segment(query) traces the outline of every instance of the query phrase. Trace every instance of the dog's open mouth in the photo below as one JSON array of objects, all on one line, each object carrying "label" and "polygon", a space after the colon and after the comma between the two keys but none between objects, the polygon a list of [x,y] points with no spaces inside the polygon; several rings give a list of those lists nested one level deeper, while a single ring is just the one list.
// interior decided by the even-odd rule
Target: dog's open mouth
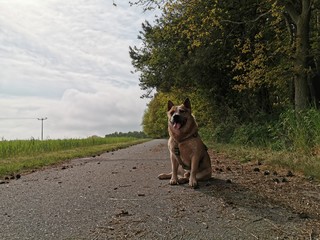
[{"label": "dog's open mouth", "polygon": [[171,122],[173,129],[178,130],[179,130],[186,124],[187,120],[186,119],[178,118],[180,119],[175,119],[172,121]]},{"label": "dog's open mouth", "polygon": [[180,130],[186,123],[187,119],[179,115],[175,114],[171,117],[170,121],[173,128],[173,129],[178,130]]},{"label": "dog's open mouth", "polygon": [[180,129],[182,126],[182,124],[180,123],[173,123],[173,128],[176,129]]}]

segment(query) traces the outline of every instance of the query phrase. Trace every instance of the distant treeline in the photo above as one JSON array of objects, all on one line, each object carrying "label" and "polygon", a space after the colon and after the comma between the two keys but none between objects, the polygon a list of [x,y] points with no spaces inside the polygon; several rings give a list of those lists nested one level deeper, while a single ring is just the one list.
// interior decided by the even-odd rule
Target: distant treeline
[{"label": "distant treeline", "polygon": [[115,132],[110,134],[106,134],[105,137],[128,137],[143,138],[147,138],[147,136],[144,132],[140,131],[134,131],[132,132],[130,131],[126,133],[120,132]]}]

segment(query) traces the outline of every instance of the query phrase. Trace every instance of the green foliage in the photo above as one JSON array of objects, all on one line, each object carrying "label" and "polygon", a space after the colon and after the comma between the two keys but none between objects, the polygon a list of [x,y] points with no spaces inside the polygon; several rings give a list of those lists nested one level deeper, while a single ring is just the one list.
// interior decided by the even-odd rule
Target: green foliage
[{"label": "green foliage", "polygon": [[[232,44],[223,44],[220,38],[222,33],[218,28],[212,28],[215,20],[209,22],[211,14],[208,10],[213,9],[215,5],[214,1],[205,3],[196,0],[185,3],[174,3],[166,5],[163,16],[157,20],[156,25],[152,26],[148,23],[143,23],[139,38],[145,43],[140,48],[136,47],[130,47],[130,54],[134,68],[140,73],[140,85],[142,89],[147,90],[156,88],[157,91],[167,92],[177,88],[189,91],[192,89],[199,88],[209,90],[216,87],[219,90],[222,86],[227,86],[228,84],[226,73],[230,72],[229,63],[230,48]],[[196,14],[204,14],[206,13],[210,15],[201,16],[197,17]],[[203,26],[201,18],[207,18]],[[207,31],[203,34],[200,30]]]},{"label": "green foliage", "polygon": [[37,140],[32,140],[0,141],[0,177],[20,172],[32,170],[46,166],[59,163],[71,159],[96,155],[108,151],[112,151],[116,149],[122,148],[145,141],[145,139],[140,139],[129,137],[109,137],[107,138],[91,137],[86,139],[75,139],[53,140],[47,140],[43,141]]},{"label": "green foliage", "polygon": [[[143,89],[155,88],[159,91],[168,91],[173,87],[199,87],[217,93],[221,98],[220,89],[225,93],[231,92],[233,96],[238,97],[231,89],[242,90],[249,89],[251,94],[261,96],[269,106],[293,103],[292,93],[294,88],[292,81],[296,71],[294,67],[296,55],[296,24],[292,16],[300,11],[299,5],[294,5],[286,1],[276,2],[272,0],[259,2],[253,0],[236,2],[220,1],[181,0],[177,1],[160,1],[167,3],[162,5],[163,15],[158,18],[154,26],[147,23],[143,24],[140,38],[144,43],[141,48],[134,47],[129,50],[135,69],[141,73],[140,84]],[[314,4],[313,9],[315,16],[311,18],[310,59],[308,69],[301,69],[301,74],[311,70],[312,75],[320,72],[316,66],[319,58],[319,49],[317,16],[318,5]],[[157,1],[147,1],[138,1],[143,4],[160,3]],[[255,100],[258,106],[259,98]],[[266,91],[268,96],[263,95]]]},{"label": "green foliage", "polygon": [[219,124],[213,130],[213,134],[212,136],[215,141],[219,143],[230,143],[238,145],[249,146],[254,146],[265,147],[270,144],[271,135],[269,131],[269,121],[263,122],[265,121],[255,122],[241,122],[234,118],[232,122],[231,118],[227,121]]},{"label": "green foliage", "polygon": [[205,97],[197,91],[191,92],[186,91],[179,89],[180,90],[175,90],[169,93],[165,93],[161,92],[156,94],[155,95],[150,102],[144,114],[142,123],[144,132],[149,136],[155,138],[160,138],[168,136],[167,124],[167,108],[169,100],[173,101],[176,105],[181,105],[188,96],[191,100],[192,112],[196,119],[200,128],[205,127],[209,127],[212,122],[212,107]]},{"label": "green foliage", "polygon": [[38,154],[71,149],[78,148],[94,146],[108,144],[112,144],[130,141],[135,138],[129,137],[110,137],[106,138],[94,137],[90,137],[85,139],[69,139],[47,140],[43,141],[37,140],[31,139],[33,140],[15,140],[5,141],[7,140],[0,141],[0,153],[1,159],[3,159],[21,156],[28,155],[38,155]]},{"label": "green foliage", "polygon": [[225,116],[225,109],[238,109],[233,112],[243,119],[249,119],[261,111],[269,112],[287,105],[292,95],[289,73],[290,61],[283,56],[290,56],[284,42],[288,42],[285,22],[277,15],[277,11],[270,11],[271,5],[267,3],[259,3],[255,1],[247,1],[243,3],[232,3],[217,1],[201,1],[197,0],[187,1],[182,0],[166,3],[163,14],[154,25],[143,23],[139,38],[144,42],[140,47],[130,47],[130,54],[133,66],[140,75],[140,86],[149,95],[154,88],[159,92],[167,93],[178,89],[190,92],[196,91],[205,97],[214,111],[209,115],[216,117],[211,122],[215,123]]},{"label": "green foliage", "polygon": [[232,137],[230,141],[232,143],[241,145],[258,146],[266,146],[266,143],[270,137],[268,133],[268,126],[265,124],[251,123],[247,123],[249,124],[239,126],[233,133]]},{"label": "green foliage", "polygon": [[[308,172],[319,176],[319,160],[315,157],[309,162],[310,153],[316,155],[320,153],[320,114],[318,109],[320,101],[320,60],[319,21],[320,5],[319,1],[302,0],[298,1],[276,0],[258,1],[254,0],[242,1],[213,1],[190,0],[167,1],[137,0],[136,2],[145,6],[159,6],[163,11],[162,16],[158,18],[154,24],[145,23],[140,34],[143,45],[130,48],[130,55],[136,71],[140,73],[140,85],[148,97],[155,89],[157,93],[145,113],[143,122],[144,130],[154,136],[160,137],[166,134],[165,110],[167,98],[189,96],[194,105],[193,112],[201,126],[200,131],[205,138],[225,143],[231,143],[242,146],[256,146],[279,151],[291,151],[299,153],[299,157],[282,157],[280,153],[277,159],[271,161],[278,161],[280,157],[282,165],[294,166],[299,170],[309,168]],[[309,103],[315,104],[316,108],[309,109]],[[295,111],[290,108],[301,109],[305,111]]]},{"label": "green foliage", "polygon": [[273,137],[273,144],[279,148],[298,151],[308,152],[312,152],[320,146],[320,114],[319,110],[313,108],[306,111],[300,111],[288,110],[282,113],[278,122],[269,129]]},{"label": "green foliage", "polygon": [[[303,149],[317,148],[318,134],[317,118],[318,110],[313,109],[302,113],[289,113],[292,106],[297,107],[296,99],[301,98],[300,103],[307,99],[319,106],[320,94],[320,83],[317,89],[316,85],[320,80],[319,3],[313,0],[311,8],[305,8],[307,1],[303,0],[298,4],[293,1],[275,0],[259,1],[252,0],[244,1],[204,1],[198,0],[154,1],[142,0],[137,2],[144,5],[160,6],[164,13],[152,24],[144,23],[139,37],[143,44],[129,48],[133,66],[140,75],[140,85],[148,97],[154,90],[158,93],[151,101],[143,119],[144,130],[150,137],[166,137],[166,107],[168,98],[180,104],[188,95],[193,105],[193,112],[200,126],[210,130],[203,133],[208,137],[213,137],[216,141],[253,146],[270,146],[274,149],[293,149],[299,151]],[[302,11],[312,16],[305,19],[310,29],[301,27]],[[297,32],[306,29],[310,31],[303,38]],[[310,93],[306,98],[304,89],[307,81]],[[299,41],[305,45],[302,50]],[[298,62],[300,57],[302,62]]]},{"label": "green foliage", "polygon": [[261,116],[259,121],[243,123],[235,119],[224,122],[216,126],[213,130],[212,139],[219,143],[230,143],[238,145],[268,148],[278,151],[282,150],[301,152],[308,154],[312,153],[319,154],[320,146],[320,111],[312,107],[311,109],[304,111],[287,110],[280,114],[279,119],[272,118],[268,119]]},{"label": "green foliage", "polygon": [[161,138],[166,137],[168,136],[167,129],[167,118],[166,114],[167,110],[167,104],[168,98],[169,97],[164,94],[160,93],[155,95],[155,96],[150,102],[147,109],[144,114],[142,123],[143,127],[143,131],[149,136],[155,138]]}]

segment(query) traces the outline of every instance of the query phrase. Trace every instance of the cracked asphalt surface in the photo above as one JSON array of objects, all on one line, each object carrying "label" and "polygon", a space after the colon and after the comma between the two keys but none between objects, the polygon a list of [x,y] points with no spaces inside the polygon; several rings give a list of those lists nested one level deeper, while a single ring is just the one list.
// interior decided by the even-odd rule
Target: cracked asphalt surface
[{"label": "cracked asphalt surface", "polygon": [[169,154],[167,148],[167,140],[158,139],[113,152],[106,153],[96,157],[77,159],[67,162],[61,165],[24,175],[19,180],[12,180],[5,184],[0,184],[0,239],[62,239],[66,240],[81,239],[318,239],[319,235],[313,224],[320,222],[319,218],[315,217],[311,219],[302,215],[283,205],[267,199],[253,191],[238,184],[237,179],[230,181],[230,175],[213,174],[213,179],[206,182],[200,182],[200,189],[192,189],[185,185],[170,186],[167,180],[158,180],[157,175],[162,172],[170,172]]}]

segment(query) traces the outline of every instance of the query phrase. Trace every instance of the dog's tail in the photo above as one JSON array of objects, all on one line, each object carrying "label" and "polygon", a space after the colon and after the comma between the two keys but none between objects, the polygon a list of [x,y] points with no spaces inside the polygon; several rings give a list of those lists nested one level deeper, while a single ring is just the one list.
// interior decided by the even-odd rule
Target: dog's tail
[{"label": "dog's tail", "polygon": [[160,180],[171,179],[172,173],[167,173],[169,174],[163,173],[161,174],[159,174],[158,177]]}]

